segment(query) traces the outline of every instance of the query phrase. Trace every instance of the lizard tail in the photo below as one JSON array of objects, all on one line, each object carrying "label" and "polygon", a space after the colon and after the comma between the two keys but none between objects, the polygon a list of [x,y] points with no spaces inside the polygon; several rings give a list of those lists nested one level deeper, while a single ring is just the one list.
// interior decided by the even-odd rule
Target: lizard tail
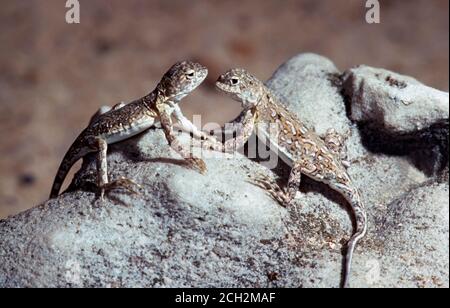
[{"label": "lizard tail", "polygon": [[366,235],[367,231],[367,216],[359,191],[355,189],[355,190],[351,192],[349,191],[346,197],[352,208],[353,213],[355,217],[356,224],[356,228],[354,233],[351,238],[347,244],[347,250],[346,254],[344,274],[343,287],[348,289],[349,285],[349,281],[353,256],[356,247],[359,241]]},{"label": "lizard tail", "polygon": [[59,167],[52,186],[50,195],[50,199],[56,198],[59,194],[60,190],[67,175],[73,165],[83,156],[80,152],[80,148],[76,140],[71,146],[65,155]]}]

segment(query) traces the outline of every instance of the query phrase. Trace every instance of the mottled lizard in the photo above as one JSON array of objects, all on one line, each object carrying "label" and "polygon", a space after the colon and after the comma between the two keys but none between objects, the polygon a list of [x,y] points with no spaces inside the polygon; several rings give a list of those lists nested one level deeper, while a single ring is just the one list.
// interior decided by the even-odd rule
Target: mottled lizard
[{"label": "mottled lizard", "polygon": [[50,198],[57,197],[63,182],[72,166],[80,159],[90,153],[97,153],[97,176],[100,199],[104,199],[104,194],[114,188],[122,187],[134,193],[133,187],[137,185],[133,180],[122,178],[109,182],[107,172],[107,152],[108,144],[119,142],[136,135],[160,123],[169,144],[188,162],[190,167],[195,167],[202,173],[206,171],[206,166],[202,159],[193,157],[189,148],[180,143],[175,135],[171,119],[172,115],[181,125],[183,129],[189,131],[196,137],[211,139],[196,128],[188,119],[183,116],[178,104],[181,100],[202,83],[206,77],[208,72],[205,67],[195,62],[183,61],[175,64],[165,74],[153,92],[128,104],[118,104],[109,111],[102,114],[95,115],[86,129],[78,136],[65,155],[58,170],[51,191]]},{"label": "mottled lizard", "polygon": [[338,154],[339,137],[332,129],[323,140],[312,130],[308,129],[297,117],[284,106],[277,99],[263,83],[243,69],[233,69],[220,76],[216,84],[218,89],[241,102],[243,109],[238,120],[241,124],[236,137],[221,143],[210,140],[204,141],[202,147],[208,149],[225,152],[232,152],[244,145],[253,132],[285,161],[292,168],[286,188],[280,188],[275,181],[266,177],[253,178],[254,183],[266,189],[271,195],[275,199],[284,206],[289,206],[295,198],[303,174],[315,180],[326,184],[345,198],[350,205],[356,221],[356,228],[353,235],[348,243],[344,273],[343,287],[348,287],[352,260],[354,251],[357,244],[365,235],[367,230],[367,215],[359,192],[353,183],[345,167]]}]

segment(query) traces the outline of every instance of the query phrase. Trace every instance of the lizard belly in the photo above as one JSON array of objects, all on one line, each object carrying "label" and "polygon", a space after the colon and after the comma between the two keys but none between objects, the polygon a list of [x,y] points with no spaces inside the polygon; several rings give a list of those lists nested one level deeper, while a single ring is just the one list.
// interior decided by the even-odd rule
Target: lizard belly
[{"label": "lizard belly", "polygon": [[126,127],[123,127],[119,130],[108,135],[104,136],[108,144],[116,143],[130,138],[136,135],[141,133],[155,125],[157,121],[154,120],[156,119],[149,120],[147,119],[142,121],[138,122]]},{"label": "lizard belly", "polygon": [[291,167],[293,166],[294,159],[291,153],[287,151],[284,147],[280,147],[278,141],[273,139],[273,136],[269,136],[271,135],[262,127],[258,127],[256,132],[259,140],[260,139],[262,141],[275,153],[287,164]]}]

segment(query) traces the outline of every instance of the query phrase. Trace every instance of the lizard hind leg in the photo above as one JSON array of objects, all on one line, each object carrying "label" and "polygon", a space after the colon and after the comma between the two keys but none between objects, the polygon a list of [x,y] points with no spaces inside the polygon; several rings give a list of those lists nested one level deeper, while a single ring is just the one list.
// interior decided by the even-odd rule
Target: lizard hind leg
[{"label": "lizard hind leg", "polygon": [[337,133],[335,129],[331,128],[327,130],[325,135],[324,140],[328,148],[334,152],[336,154],[340,153],[342,151],[343,145],[343,137],[338,133]]},{"label": "lizard hind leg", "polygon": [[122,102],[115,104],[113,107],[107,106],[106,105],[99,108],[95,114],[93,114],[89,122],[89,124],[91,124],[97,120],[100,116],[110,111],[114,111],[119,109],[125,106],[126,104],[123,102]]},{"label": "lizard hind leg", "polygon": [[266,191],[272,199],[277,202],[283,207],[287,208],[289,204],[288,197],[284,190],[276,183],[275,179],[260,173],[255,174],[257,175],[249,175],[248,182]]},{"label": "lizard hind leg", "polygon": [[324,137],[324,141],[328,149],[330,149],[333,153],[334,154],[340,158],[343,165],[347,168],[350,166],[350,162],[347,161],[347,151],[346,140],[348,137],[348,135],[343,135],[339,134],[336,130],[331,128],[332,129],[328,129]]},{"label": "lizard hind leg", "polygon": [[136,187],[140,188],[140,186],[132,180],[122,177],[118,179],[111,182],[108,181],[107,168],[107,143],[104,139],[96,138],[95,143],[98,148],[97,166],[99,195],[101,200],[104,200],[105,193],[107,193],[113,190],[118,188],[122,188],[133,194],[139,194],[135,189]]},{"label": "lizard hind leg", "polygon": [[275,180],[267,176],[262,174],[258,174],[255,176],[250,176],[250,182],[255,185],[267,191],[272,198],[276,201],[282,206],[287,208],[292,204],[298,191],[301,181],[302,167],[302,163],[303,162],[299,161],[294,164],[290,174],[288,183],[286,188],[284,189],[277,184]]}]

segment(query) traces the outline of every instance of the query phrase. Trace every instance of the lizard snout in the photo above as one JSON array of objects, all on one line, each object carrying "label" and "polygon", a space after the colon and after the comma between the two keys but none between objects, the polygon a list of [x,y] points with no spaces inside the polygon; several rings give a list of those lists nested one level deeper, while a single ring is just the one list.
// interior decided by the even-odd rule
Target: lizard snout
[{"label": "lizard snout", "polygon": [[216,83],[216,84],[219,83],[224,83],[225,81],[225,76],[224,75],[220,75],[217,80]]}]

